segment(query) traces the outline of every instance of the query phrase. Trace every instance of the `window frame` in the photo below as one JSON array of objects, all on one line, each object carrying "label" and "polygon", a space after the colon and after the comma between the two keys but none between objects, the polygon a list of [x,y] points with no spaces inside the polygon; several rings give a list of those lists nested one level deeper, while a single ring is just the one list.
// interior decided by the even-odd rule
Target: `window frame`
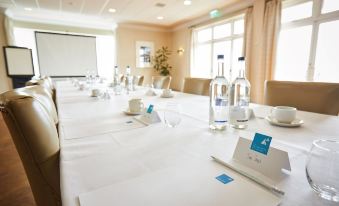
[{"label": "window frame", "polygon": [[[234,23],[239,20],[244,20],[245,22],[245,13],[241,13],[241,14],[235,16],[224,20],[213,23],[193,29],[192,54],[193,55],[192,59],[193,61],[191,65],[192,65],[190,69],[190,76],[192,76],[192,70],[194,70],[195,64],[195,57],[194,57],[196,50],[197,47],[201,45],[205,45],[207,44],[211,45],[210,50],[210,58],[211,60],[210,65],[209,78],[214,78],[213,74],[214,58],[213,59],[214,44],[217,43],[221,42],[230,41],[231,45],[231,54],[229,58],[230,65],[229,72],[232,73],[232,71],[236,68],[233,68],[233,47],[234,41],[240,38],[242,38],[244,44],[245,28],[245,23],[244,26],[244,32],[240,34],[234,34]],[[229,36],[215,39],[214,28],[221,25],[227,24],[230,23],[231,27],[231,31]],[[211,40],[200,42],[198,40],[198,32],[207,29],[210,28],[211,30]],[[206,78],[208,77],[204,77],[202,78]]]},{"label": "window frame", "polygon": [[281,31],[286,29],[290,29],[312,25],[311,41],[309,57],[308,62],[308,66],[306,76],[306,81],[312,81],[310,82],[316,81],[316,75],[315,71],[316,71],[315,65],[318,42],[319,28],[320,24],[333,21],[339,20],[339,10],[334,11],[326,13],[322,13],[322,7],[325,0],[284,0],[282,8],[283,9],[307,2],[313,2],[312,7],[312,14],[310,17],[296,20],[284,23],[281,24]]}]

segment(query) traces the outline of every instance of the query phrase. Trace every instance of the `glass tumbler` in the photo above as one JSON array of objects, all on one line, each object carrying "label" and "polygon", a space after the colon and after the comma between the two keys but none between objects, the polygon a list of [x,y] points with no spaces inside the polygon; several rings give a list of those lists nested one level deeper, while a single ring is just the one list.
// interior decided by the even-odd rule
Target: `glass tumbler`
[{"label": "glass tumbler", "polygon": [[181,120],[181,106],[179,104],[175,103],[167,103],[166,106],[164,113],[164,120],[166,125],[170,127],[175,127],[180,124]]},{"label": "glass tumbler", "polygon": [[309,153],[306,165],[306,173],[307,179],[310,185],[315,192],[321,197],[330,201],[339,202],[339,140],[315,140]]}]

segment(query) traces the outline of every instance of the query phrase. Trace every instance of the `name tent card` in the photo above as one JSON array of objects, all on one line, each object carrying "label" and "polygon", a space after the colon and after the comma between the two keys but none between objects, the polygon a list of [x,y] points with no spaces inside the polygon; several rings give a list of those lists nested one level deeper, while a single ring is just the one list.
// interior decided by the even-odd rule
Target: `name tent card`
[{"label": "name tent card", "polygon": [[253,141],[242,137],[239,138],[235,151],[233,155],[233,160],[240,164],[258,172],[262,174],[271,179],[279,179],[282,173],[282,169],[286,170],[291,171],[288,153],[270,146],[272,139],[273,138],[262,134],[256,133],[254,137]]},{"label": "name tent card", "polygon": [[267,155],[268,151],[270,147],[270,142],[271,144],[272,137],[257,133],[256,133],[252,142],[251,147],[252,150],[256,151],[265,155]]},{"label": "name tent card", "polygon": [[148,125],[161,122],[161,120],[157,112],[155,111],[154,110],[154,105],[150,104],[146,111],[146,112],[139,116],[133,118],[135,119],[147,125]]}]

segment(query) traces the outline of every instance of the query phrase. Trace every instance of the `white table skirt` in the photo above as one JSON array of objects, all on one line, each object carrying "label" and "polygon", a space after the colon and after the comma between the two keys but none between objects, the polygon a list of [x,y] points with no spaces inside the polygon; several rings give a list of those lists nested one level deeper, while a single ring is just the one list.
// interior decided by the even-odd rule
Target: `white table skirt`
[{"label": "white table skirt", "polygon": [[[243,131],[235,130],[230,128],[226,131],[214,133],[208,130],[208,111],[209,101],[208,97],[175,92],[175,98],[161,98],[157,96],[150,97],[144,95],[146,90],[141,88],[127,95],[112,96],[111,100],[103,100],[89,96],[89,91],[79,91],[68,82],[57,82],[57,102],[60,122],[59,126],[61,151],[60,156],[60,173],[62,200],[64,206],[73,206],[80,205],[78,198],[80,194],[166,168],[194,160],[209,160],[212,153],[225,157],[231,157],[238,139],[239,135],[252,132],[258,132],[272,136],[274,146],[289,152],[292,170],[288,178],[276,185],[286,192],[282,204],[287,206],[302,205],[336,205],[318,197],[312,190],[307,182],[305,172],[305,163],[307,152],[311,146],[313,140],[324,138],[339,138],[339,117],[299,111],[297,116],[305,122],[303,126],[296,128],[287,128],[272,126],[265,119],[259,118],[250,119],[248,128]],[[182,107],[183,111],[182,120],[179,126],[175,128],[166,127],[163,123],[153,125],[146,127],[133,127],[120,130],[111,130],[107,128],[110,124],[120,125],[132,118],[123,114],[123,110],[127,108],[128,100],[134,97],[141,97],[145,105],[153,104],[162,117],[162,112],[167,102],[178,102]],[[270,107],[258,105],[250,105],[254,109],[259,108],[263,116],[269,113]]]}]

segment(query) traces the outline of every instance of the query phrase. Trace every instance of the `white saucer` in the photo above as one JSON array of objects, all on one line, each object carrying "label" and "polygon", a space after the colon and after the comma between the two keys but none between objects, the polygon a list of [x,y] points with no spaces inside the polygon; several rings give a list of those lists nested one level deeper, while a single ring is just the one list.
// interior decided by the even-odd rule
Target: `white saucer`
[{"label": "white saucer", "polygon": [[300,119],[296,119],[289,123],[283,123],[278,121],[274,118],[270,116],[268,116],[265,118],[270,124],[279,126],[284,127],[297,127],[301,126],[304,122],[304,121]]},{"label": "white saucer", "polygon": [[99,97],[101,95],[95,95],[91,94],[90,97]]},{"label": "white saucer", "polygon": [[138,115],[142,114],[143,110],[142,110],[138,112],[133,112],[129,110],[129,108],[125,109],[123,112],[127,115]]},{"label": "white saucer", "polygon": [[164,98],[170,98],[174,97],[174,94],[167,95],[161,94],[161,96],[159,97]]}]

